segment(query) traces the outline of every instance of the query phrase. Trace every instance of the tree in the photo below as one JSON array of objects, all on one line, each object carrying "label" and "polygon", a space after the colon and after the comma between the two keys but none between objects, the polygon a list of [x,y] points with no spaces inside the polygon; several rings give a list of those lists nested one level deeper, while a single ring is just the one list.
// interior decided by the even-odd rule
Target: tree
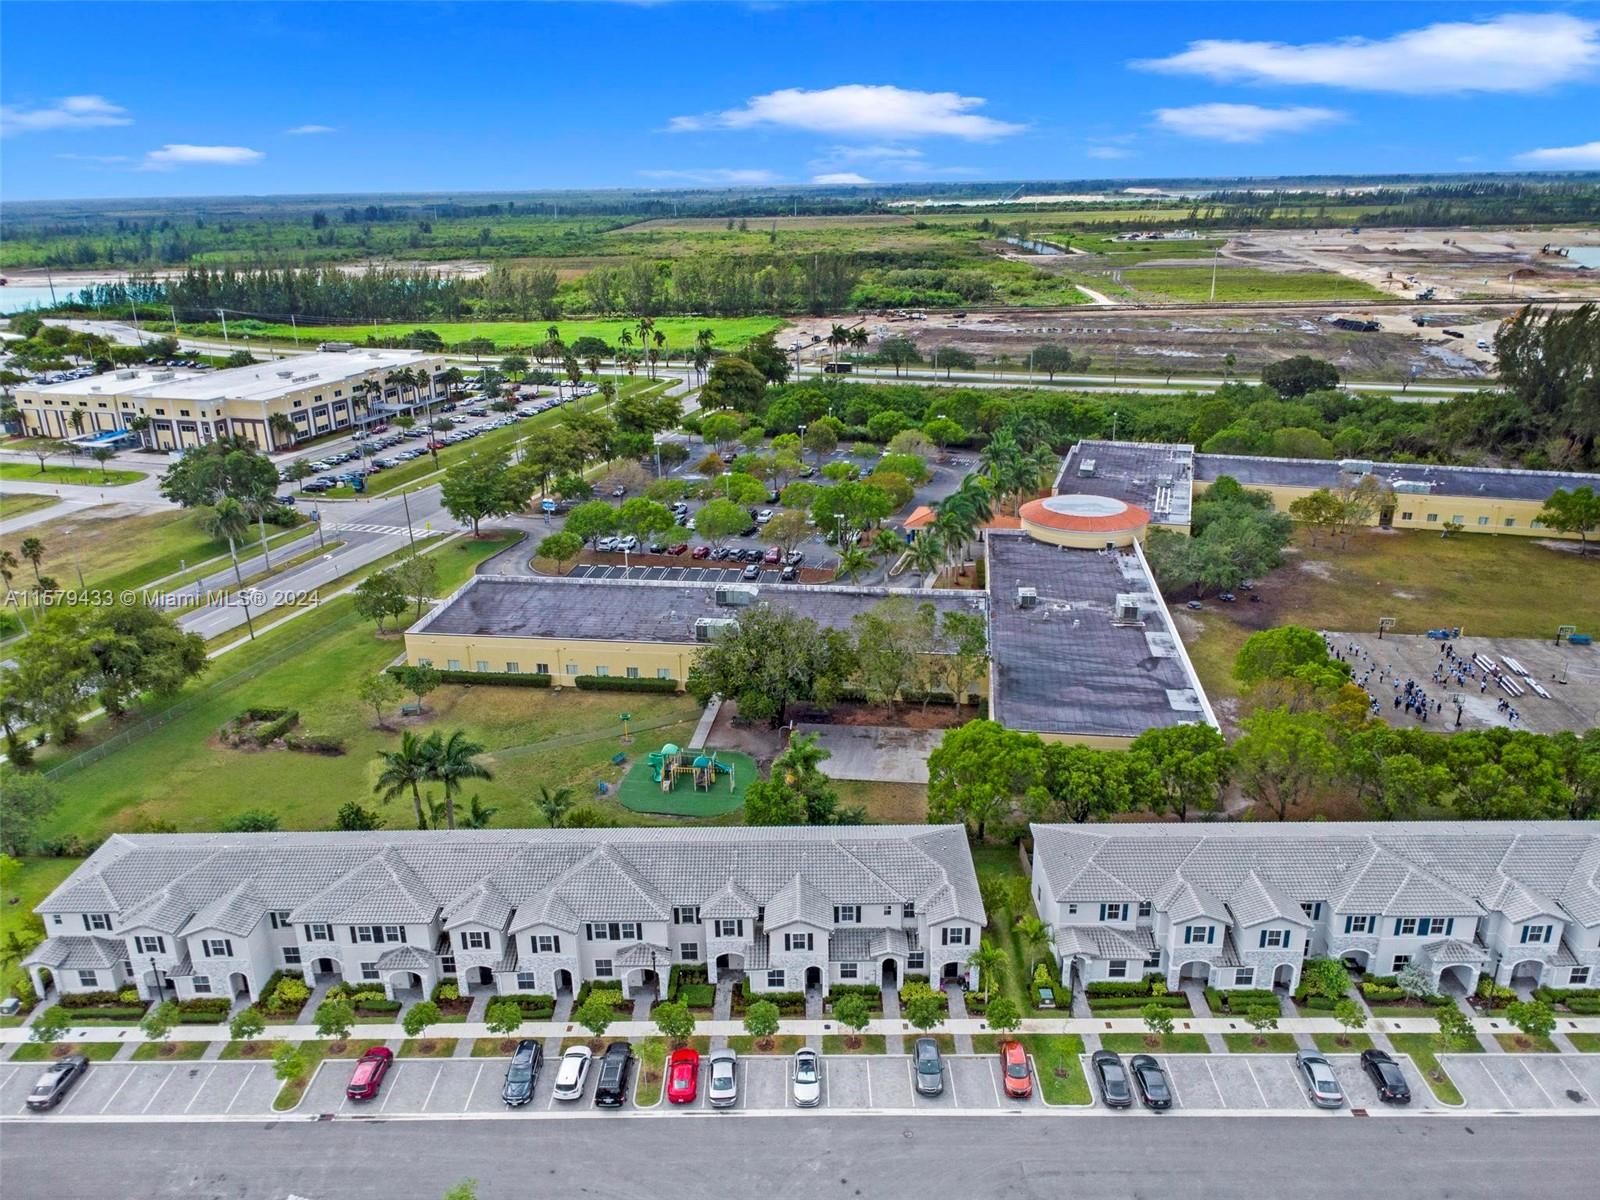
[{"label": "tree", "polygon": [[383,828],[383,820],[376,812],[363,808],[357,801],[347,801],[337,810],[334,829],[338,831],[367,831]]},{"label": "tree", "polygon": [[1015,931],[1022,943],[1028,958],[1030,972],[1035,969],[1052,947],[1053,937],[1050,927],[1037,916],[1029,914],[1020,918],[1015,925]]},{"label": "tree", "polygon": [[229,1030],[230,1040],[247,1042],[256,1040],[265,1030],[266,1024],[263,1014],[254,1007],[248,1007],[241,1010],[230,1021]]},{"label": "tree", "polygon": [[676,1045],[684,1045],[693,1035],[697,1020],[685,1004],[676,1002],[657,1003],[652,1012],[652,1016],[663,1037],[669,1039]]},{"label": "tree", "polygon": [[673,513],[664,505],[642,497],[635,497],[625,501],[618,511],[617,519],[619,531],[633,536],[646,543],[671,531],[676,523]]},{"label": "tree", "polygon": [[425,740],[410,731],[402,732],[401,746],[395,751],[379,751],[378,756],[383,765],[373,789],[385,804],[408,791],[412,797],[417,829],[428,828],[420,790],[421,785],[432,780],[432,759]]},{"label": "tree", "polygon": [[[223,497],[202,521],[202,526],[210,537],[226,539],[237,582],[242,589],[243,581],[237,554],[237,542],[248,533],[249,523],[248,514],[240,502],[230,497]],[[23,551],[27,553],[27,543],[23,544]]]},{"label": "tree", "polygon": [[770,1040],[777,1034],[780,1023],[780,1012],[777,1005],[769,1000],[756,1000],[748,1006],[743,1023],[746,1032],[761,1043],[770,1046]]},{"label": "tree", "polygon": [[1001,1034],[1012,1034],[1019,1028],[1022,1020],[1022,1013],[1018,1004],[1008,997],[997,997],[988,1003],[985,1014],[986,1021],[990,1028]]},{"label": "tree", "polygon": [[1299,355],[1266,365],[1262,371],[1262,383],[1271,388],[1283,399],[1294,399],[1312,392],[1336,389],[1340,382],[1340,373],[1331,363],[1306,355]]},{"label": "tree", "polygon": [[564,525],[564,531],[576,536],[585,542],[597,542],[601,537],[614,534],[618,526],[617,510],[605,501],[596,500],[577,505],[568,512]]},{"label": "tree", "polygon": [[[925,1033],[941,1024],[948,1015],[948,1002],[943,995],[932,991],[925,985],[920,989],[902,988],[903,1016],[913,1027]],[[908,999],[904,993],[912,991]]]},{"label": "tree", "polygon": [[102,446],[95,446],[90,449],[90,456],[101,468],[101,481],[105,482],[107,475],[105,464],[113,458],[115,453],[110,447]]},{"label": "tree", "polygon": [[1173,1033],[1175,1023],[1170,1008],[1153,1000],[1141,1008],[1141,1015],[1148,1031],[1146,1039],[1147,1045],[1154,1047],[1159,1046],[1162,1039]]},{"label": "tree", "polygon": [[49,1045],[59,1041],[70,1027],[71,1021],[67,1012],[59,1003],[48,1007],[30,1022],[30,1040],[35,1043]]},{"label": "tree", "polygon": [[153,1042],[165,1041],[179,1021],[181,1011],[176,1001],[168,1000],[157,1004],[150,1008],[140,1022],[140,1028],[146,1039]]},{"label": "tree", "polygon": [[18,858],[25,857],[35,849],[37,825],[60,803],[60,796],[54,785],[42,775],[35,772],[14,772],[6,776],[0,791],[0,852]]},{"label": "tree", "polygon": [[1505,1014],[1507,1020],[1522,1036],[1518,1042],[1548,1040],[1556,1026],[1556,1019],[1550,1006],[1542,1000],[1535,999],[1527,1001],[1514,1001],[1507,1006]]},{"label": "tree", "polygon": [[1248,1005],[1244,1015],[1246,1023],[1253,1029],[1252,1041],[1256,1046],[1266,1045],[1266,1034],[1277,1029],[1280,1012],[1275,1004],[1262,1003]]},{"label": "tree", "polygon": [[853,618],[856,640],[857,676],[871,701],[892,707],[901,692],[909,688],[917,674],[920,656],[931,654],[935,650],[936,611],[931,604],[914,605],[908,598],[902,596],[885,599],[866,612],[859,613]]},{"label": "tree", "polygon": [[823,417],[810,424],[803,437],[803,447],[814,455],[816,461],[820,463],[822,459],[833,452],[838,447],[838,432],[834,424]]},{"label": "tree", "polygon": [[977,976],[986,1004],[991,991],[1003,978],[1007,956],[992,940],[982,939],[979,944],[966,959],[966,965],[977,971]]},{"label": "tree", "polygon": [[1446,1001],[1434,1006],[1434,1014],[1438,1029],[1434,1039],[1438,1048],[1441,1052],[1462,1052],[1478,1047],[1476,1034],[1470,1018],[1456,1004]]},{"label": "tree", "polygon": [[1419,962],[1413,960],[1405,965],[1396,975],[1396,983],[1409,999],[1430,1000],[1438,996],[1432,978]]},{"label": "tree", "polygon": [[1580,541],[1580,556],[1587,555],[1587,536],[1600,526],[1600,495],[1593,487],[1585,485],[1572,490],[1556,489],[1545,502],[1537,518],[1544,526],[1557,532],[1578,534]]},{"label": "tree", "polygon": [[846,1037],[846,1046],[853,1049],[861,1045],[860,1035],[871,1021],[871,1009],[866,997],[856,992],[840,996],[832,1002],[833,1016],[840,1025],[852,1032]]},{"label": "tree", "polygon": [[729,538],[737,535],[752,524],[748,511],[732,500],[716,499],[708,502],[695,513],[695,528],[697,533],[719,549]]},{"label": "tree", "polygon": [[454,730],[446,740],[437,730],[429,736],[425,744],[430,763],[430,778],[443,786],[447,828],[453,830],[455,826],[454,798],[460,791],[464,781],[469,779],[492,780],[492,771],[475,759],[487,749],[484,745],[471,741],[462,730]]},{"label": "tree", "polygon": [[416,606],[416,615],[420,617],[425,604],[434,598],[438,590],[438,580],[437,563],[432,556],[411,553],[390,569],[400,586],[402,592],[411,597]]},{"label": "tree", "polygon": [[1043,768],[1043,743],[1036,735],[1017,733],[989,720],[975,720],[945,732],[938,747],[929,755],[929,820],[935,822],[964,821],[981,843],[990,822],[1006,814],[1037,788]]},{"label": "tree", "polygon": [[248,809],[224,821],[220,827],[220,832],[235,833],[276,832],[282,827],[277,814],[261,809]]},{"label": "tree", "polygon": [[1053,742],[1044,745],[1037,789],[1030,806],[1032,812],[1042,820],[1078,823],[1108,818],[1116,813],[1131,810],[1150,790],[1142,760],[1119,751],[1099,750],[1082,745]]},{"label": "tree", "polygon": [[765,536],[782,549],[786,555],[792,553],[811,536],[811,531],[803,511],[787,509],[776,514],[766,527]]},{"label": "tree", "polygon": [[573,1015],[574,1021],[588,1030],[596,1038],[602,1038],[614,1019],[615,1014],[611,1000],[607,998],[608,992],[592,990],[589,996]]},{"label": "tree", "polygon": [[975,355],[959,347],[937,348],[934,357],[935,366],[945,369],[946,379],[950,379],[951,371],[957,369],[970,372],[977,368],[978,361]]},{"label": "tree", "polygon": [[1366,1007],[1353,998],[1348,997],[1338,1000],[1332,1011],[1334,1018],[1345,1031],[1338,1035],[1339,1044],[1344,1047],[1350,1044],[1350,1034],[1359,1031],[1366,1026],[1368,1020]]},{"label": "tree", "polygon": [[442,1014],[437,1004],[430,999],[425,999],[410,1006],[402,1020],[402,1028],[409,1038],[418,1038],[428,1026],[438,1023],[442,1018]]},{"label": "tree", "polygon": [[355,609],[359,616],[375,620],[378,634],[383,632],[385,617],[397,617],[409,607],[409,601],[398,579],[392,570],[380,570],[368,576],[356,587],[353,600]]},{"label": "tree", "polygon": [[326,999],[320,1003],[315,1013],[316,1030],[320,1037],[343,1040],[349,1036],[355,1022],[354,1004],[348,999]]},{"label": "tree", "polygon": [[1055,373],[1071,371],[1075,364],[1074,356],[1068,347],[1057,343],[1042,343],[1035,347],[1029,356],[1033,369],[1044,371],[1049,379],[1053,380]]},{"label": "tree", "polygon": [[1147,730],[1135,738],[1129,749],[1129,754],[1142,760],[1152,785],[1146,795],[1153,813],[1170,812],[1183,822],[1191,812],[1208,813],[1217,810],[1231,774],[1232,758],[1221,733],[1208,724],[1191,723]]},{"label": "tree", "polygon": [[1526,306],[1500,328],[1494,341],[1501,379],[1514,396],[1514,403],[1496,410],[1496,441],[1510,435],[1530,444],[1546,437],[1563,439],[1572,455],[1580,460],[1593,452],[1600,408],[1594,385],[1600,366],[1600,306],[1589,303],[1567,310]]},{"label": "tree", "polygon": [[921,363],[923,358],[915,342],[907,337],[900,335],[887,338],[880,343],[877,357],[882,361],[887,362],[894,366],[896,377],[900,375],[902,367]]},{"label": "tree", "polygon": [[558,828],[562,823],[562,819],[572,806],[574,797],[571,787],[562,786],[552,789],[547,785],[540,784],[535,802],[550,828]]},{"label": "tree", "polygon": [[1260,709],[1241,720],[1242,735],[1233,746],[1237,777],[1245,794],[1266,808],[1280,820],[1286,820],[1290,809],[1302,803],[1313,791],[1331,778],[1337,762],[1320,715],[1309,713],[1292,713],[1283,708]]},{"label": "tree", "polygon": [[489,1002],[485,1013],[486,1027],[490,1033],[505,1036],[513,1035],[520,1027],[524,1019],[523,1009],[517,1001],[510,997],[501,997]]},{"label": "tree", "polygon": [[553,561],[558,575],[565,574],[565,566],[577,557],[582,549],[584,542],[576,533],[564,530],[548,536],[541,540],[536,550],[536,557],[547,559]]},{"label": "tree", "polygon": [[1307,960],[1302,969],[1301,980],[1302,986],[1307,994],[1320,996],[1332,1000],[1337,1000],[1346,996],[1352,986],[1348,970],[1339,959],[1323,957]]},{"label": "tree", "polygon": [[448,469],[440,486],[441,503],[457,521],[471,521],[474,537],[480,536],[480,521],[487,517],[505,516],[526,509],[537,483],[533,472],[527,468],[511,466],[508,453],[502,452],[473,454]]},{"label": "tree", "polygon": [[459,1181],[448,1189],[443,1195],[442,1200],[479,1200],[477,1180],[469,1177]]},{"label": "tree", "polygon": [[395,676],[407,690],[416,697],[418,707],[421,707],[426,696],[439,687],[443,681],[442,673],[431,666],[406,664],[395,669]]},{"label": "tree", "polygon": [[710,409],[731,409],[743,412],[753,412],[758,408],[766,390],[767,378],[751,363],[738,355],[727,355],[717,359],[712,363],[707,380],[700,394],[701,406]]},{"label": "tree", "polygon": [[1320,666],[1330,661],[1327,645],[1319,633],[1301,626],[1289,625],[1253,633],[1247,638],[1235,657],[1233,673],[1241,683],[1250,686],[1266,680],[1286,678],[1305,666]]},{"label": "tree", "polygon": [[737,624],[698,651],[685,688],[703,704],[715,693],[737,701],[741,715],[750,720],[766,720],[771,729],[781,726],[791,703],[814,701],[829,702],[854,671],[854,651],[848,634],[827,628],[788,609],[762,603],[742,611]]},{"label": "tree", "polygon": [[830,756],[828,751],[818,745],[816,735],[800,735],[792,738],[788,747],[775,758],[768,776],[752,782],[746,792],[744,806],[746,824],[750,826],[851,824],[858,823],[864,815],[857,809],[837,811],[837,794],[828,778],[820,771],[820,763]]},{"label": "tree", "polygon": [[305,1058],[303,1050],[297,1043],[285,1041],[279,1044],[273,1053],[274,1075],[279,1081],[287,1083],[302,1076],[305,1070]]}]

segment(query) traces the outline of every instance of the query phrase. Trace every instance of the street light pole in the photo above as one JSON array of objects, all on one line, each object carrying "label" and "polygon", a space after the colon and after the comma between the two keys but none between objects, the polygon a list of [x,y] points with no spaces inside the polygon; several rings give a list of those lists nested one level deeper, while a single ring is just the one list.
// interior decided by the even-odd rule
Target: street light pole
[{"label": "street light pole", "polygon": [[414,533],[411,516],[409,509],[408,494],[406,490],[402,489],[401,494],[407,522],[407,530],[411,548],[413,555],[416,551]]}]

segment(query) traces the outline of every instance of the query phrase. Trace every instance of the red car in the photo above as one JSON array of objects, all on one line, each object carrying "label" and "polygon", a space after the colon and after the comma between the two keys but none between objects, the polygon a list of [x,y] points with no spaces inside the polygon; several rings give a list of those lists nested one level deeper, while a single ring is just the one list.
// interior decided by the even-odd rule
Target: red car
[{"label": "red car", "polygon": [[697,1098],[700,1055],[693,1048],[678,1048],[671,1053],[667,1066],[667,1098],[671,1104],[690,1104]]},{"label": "red car", "polygon": [[430,439],[426,444],[426,448],[431,451],[439,451],[446,448],[446,443],[435,439]]},{"label": "red car", "polygon": [[709,557],[711,552],[710,547],[703,545],[695,546],[692,552],[691,557],[695,559],[705,559]]},{"label": "red car", "polygon": [[689,547],[688,543],[678,543],[669,546],[666,553],[673,556],[681,556],[689,551]]},{"label": "red car", "polygon": [[358,1061],[346,1090],[347,1098],[354,1100],[368,1100],[376,1098],[383,1080],[392,1063],[393,1055],[388,1048],[379,1046],[368,1050]]},{"label": "red car", "polygon": [[1022,1044],[1014,1040],[1001,1043],[1000,1054],[1006,1096],[1015,1099],[1028,1099],[1032,1094],[1031,1073],[1027,1054]]},{"label": "red car", "polygon": [[782,561],[784,554],[781,548],[775,546],[770,548],[763,556],[763,563],[776,565]]}]

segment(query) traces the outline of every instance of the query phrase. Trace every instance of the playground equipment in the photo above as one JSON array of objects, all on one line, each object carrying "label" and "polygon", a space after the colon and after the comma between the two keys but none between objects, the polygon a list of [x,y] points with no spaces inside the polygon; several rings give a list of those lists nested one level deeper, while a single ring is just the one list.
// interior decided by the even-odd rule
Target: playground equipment
[{"label": "playground equipment", "polygon": [[699,754],[691,758],[675,744],[666,743],[660,751],[650,753],[646,758],[654,780],[663,792],[672,792],[682,777],[688,777],[696,790],[710,791],[718,781],[718,776],[726,775],[730,792],[734,789],[734,770],[731,764],[719,762],[715,751]]}]

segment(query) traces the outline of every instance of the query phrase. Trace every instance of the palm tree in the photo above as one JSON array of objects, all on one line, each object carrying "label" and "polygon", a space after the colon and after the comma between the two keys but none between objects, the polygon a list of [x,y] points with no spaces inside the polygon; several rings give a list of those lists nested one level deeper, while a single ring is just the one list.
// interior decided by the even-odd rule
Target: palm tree
[{"label": "palm tree", "polygon": [[1029,971],[1031,975],[1041,953],[1048,948],[1052,940],[1052,934],[1049,926],[1036,915],[1028,915],[1018,920],[1015,930],[1029,956]]},{"label": "palm tree", "polygon": [[841,552],[836,570],[836,578],[849,582],[865,573],[873,564],[867,552],[858,545],[848,545]]},{"label": "palm tree", "polygon": [[947,561],[946,549],[930,526],[917,536],[910,547],[911,567],[922,577],[924,586],[928,587]]},{"label": "palm tree", "polygon": [[987,1004],[992,982],[997,985],[1003,978],[1006,954],[989,939],[983,939],[966,960],[966,965],[978,971],[982,994]]},{"label": "palm tree", "polygon": [[286,413],[274,413],[269,417],[268,428],[274,439],[274,445],[278,441],[284,441],[291,449],[297,440],[296,435],[297,431],[292,420]]},{"label": "palm tree", "polygon": [[75,408],[69,414],[68,420],[76,434],[81,435],[87,419],[87,414],[84,410]]},{"label": "palm tree", "polygon": [[839,324],[834,324],[826,340],[826,344],[834,350],[834,362],[838,362],[838,351],[850,343],[851,337],[849,329]]},{"label": "palm tree", "polygon": [[474,794],[470,799],[467,814],[463,820],[463,828],[472,829],[484,829],[489,827],[492,818],[499,809],[483,805],[478,795]]},{"label": "palm tree", "polygon": [[403,732],[399,750],[378,752],[383,765],[373,789],[386,804],[409,790],[411,795],[418,830],[428,828],[419,785],[432,781],[433,758],[424,739],[418,738],[412,731]]},{"label": "palm tree", "polygon": [[25,621],[21,616],[22,610],[20,600],[12,587],[15,571],[20,564],[18,559],[14,553],[8,549],[0,549],[0,579],[3,583],[6,591],[17,611],[19,621],[24,629],[28,628]]},{"label": "palm tree", "polygon": [[44,546],[41,539],[35,536],[26,537],[20,544],[19,550],[23,558],[29,561],[35,573],[36,580],[42,588],[42,578],[40,572],[40,566],[44,553]]},{"label": "palm tree", "polygon": [[[242,576],[236,550],[237,541],[249,532],[249,515],[242,504],[234,497],[223,497],[201,523],[210,536],[225,538],[229,546],[229,550],[239,587],[243,587]],[[27,547],[25,542],[23,549],[26,554]]]},{"label": "palm tree", "polygon": [[562,786],[553,789],[541,783],[535,803],[551,828],[559,827],[566,812],[572,805],[574,798],[571,787]]},{"label": "palm tree", "polygon": [[[647,350],[650,344],[652,333],[655,327],[655,320],[649,316],[641,315],[637,320],[635,328],[641,350]],[[655,378],[652,370],[651,378]]]},{"label": "palm tree", "polygon": [[485,747],[481,744],[471,741],[462,730],[454,730],[446,742],[436,730],[426,739],[431,761],[430,779],[443,785],[447,826],[452,831],[455,827],[454,797],[460,792],[464,779],[492,780],[493,774],[488,768],[475,761],[476,756],[484,752]]},{"label": "palm tree", "polygon": [[865,327],[859,325],[852,328],[848,332],[849,345],[855,350],[865,350],[870,342],[870,337]]},{"label": "palm tree", "polygon": [[151,420],[148,416],[137,415],[127,419],[126,428],[139,436],[141,448],[148,448],[148,442],[146,435],[151,426]]},{"label": "palm tree", "polygon": [[602,358],[597,354],[592,353],[583,360],[583,364],[588,373],[597,376],[603,364]]}]

